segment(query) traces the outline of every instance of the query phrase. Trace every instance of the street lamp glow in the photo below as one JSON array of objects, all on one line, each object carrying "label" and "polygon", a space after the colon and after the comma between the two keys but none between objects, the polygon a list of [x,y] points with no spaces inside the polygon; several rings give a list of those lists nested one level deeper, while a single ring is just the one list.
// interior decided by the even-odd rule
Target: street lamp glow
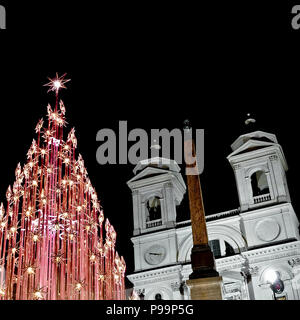
[{"label": "street lamp glow", "polygon": [[270,283],[273,284],[278,278],[278,272],[277,272],[273,270],[270,270],[266,272],[265,278],[269,284]]}]

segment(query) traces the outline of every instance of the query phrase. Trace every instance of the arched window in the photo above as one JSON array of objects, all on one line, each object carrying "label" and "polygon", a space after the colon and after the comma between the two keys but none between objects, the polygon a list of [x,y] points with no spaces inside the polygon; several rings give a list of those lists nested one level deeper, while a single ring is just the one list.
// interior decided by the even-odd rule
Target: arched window
[{"label": "arched window", "polygon": [[267,194],[270,192],[269,189],[266,173],[262,171],[258,171],[254,173],[253,173],[251,177],[251,181],[253,196],[254,197],[262,195]]},{"label": "arched window", "polygon": [[235,255],[235,251],[231,245],[227,242],[223,240],[216,239],[214,240],[209,241],[209,245],[213,254],[216,259],[222,257],[226,256],[230,256]]},{"label": "arched window", "polygon": [[155,300],[163,300],[161,294],[156,294],[155,296]]},{"label": "arched window", "polygon": [[235,252],[231,245],[225,241],[224,240],[225,244],[225,256],[230,256],[235,255]]},{"label": "arched window", "polygon": [[157,197],[153,197],[148,200],[146,205],[147,205],[148,214],[147,218],[147,222],[155,220],[161,219],[161,210],[160,199]]}]

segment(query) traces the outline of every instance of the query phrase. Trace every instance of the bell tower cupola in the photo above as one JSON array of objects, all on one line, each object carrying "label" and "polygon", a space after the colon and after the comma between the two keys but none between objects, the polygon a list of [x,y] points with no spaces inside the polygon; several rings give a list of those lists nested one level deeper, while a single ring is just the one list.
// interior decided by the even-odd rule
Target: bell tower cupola
[{"label": "bell tower cupola", "polygon": [[[135,176],[127,183],[132,192],[134,221],[134,236],[151,232],[163,229],[174,228],[176,224],[176,208],[181,202],[186,191],[186,186],[181,174],[180,169],[176,161],[156,156],[152,157],[152,158],[140,161],[133,170]],[[159,154],[160,147],[156,142],[152,147],[152,155]]]},{"label": "bell tower cupola", "polygon": [[249,133],[239,136],[231,146],[233,152],[227,157],[234,171],[238,193],[241,212],[265,206],[273,205],[277,203],[290,202],[290,197],[287,184],[286,173],[288,168],[284,153],[274,134],[268,133],[263,131],[257,130],[249,132],[249,128],[255,124],[255,120],[248,113],[248,118],[245,123]]}]

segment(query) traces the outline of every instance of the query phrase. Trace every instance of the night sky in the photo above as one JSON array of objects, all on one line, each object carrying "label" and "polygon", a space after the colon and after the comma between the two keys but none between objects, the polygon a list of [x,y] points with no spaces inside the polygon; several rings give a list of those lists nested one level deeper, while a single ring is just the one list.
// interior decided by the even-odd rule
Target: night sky
[{"label": "night sky", "polygon": [[[296,112],[299,107],[299,83],[292,76],[297,55],[296,45],[287,41],[286,34],[271,27],[264,19],[267,10],[258,13],[257,21],[237,27],[242,18],[237,15],[222,28],[201,22],[197,27],[198,32],[177,32],[180,43],[172,36],[172,45],[167,31],[159,41],[150,31],[148,39],[143,34],[135,41],[131,34],[119,41],[119,36],[125,31],[121,29],[114,30],[116,37],[110,35],[106,29],[90,32],[88,38],[81,32],[76,39],[69,36],[69,29],[64,29],[59,38],[51,37],[50,29],[42,36],[35,32],[31,37],[15,30],[5,35],[2,49],[2,61],[0,73],[1,138],[0,201],[5,201],[6,187],[14,182],[14,173],[17,163],[25,164],[27,152],[35,135],[34,128],[41,117],[46,118],[46,105],[54,102],[54,96],[43,86],[47,81],[47,77],[55,77],[55,72],[66,73],[72,80],[68,85],[68,89],[61,92],[67,111],[66,116],[69,124],[65,132],[65,138],[70,128],[75,127],[78,141],[77,151],[82,154],[90,177],[104,208],[105,216],[109,218],[118,233],[117,249],[126,259],[129,275],[133,270],[133,247],[130,240],[133,229],[133,219],[131,193],[125,182],[133,177],[133,165],[99,165],[96,161],[96,152],[100,143],[96,141],[96,133],[103,128],[110,128],[118,131],[119,120],[128,120],[128,129],[141,128],[146,130],[182,128],[182,123],[186,118],[190,119],[194,128],[205,129],[205,168],[201,178],[206,215],[237,208],[239,204],[233,171],[226,158],[231,152],[230,146],[238,136],[245,133],[244,121],[248,112],[255,116],[259,129],[276,134],[286,156],[289,167],[288,183],[295,212],[300,212],[300,203],[297,193],[299,178],[298,139],[299,119]],[[188,218],[187,195],[177,219],[181,220]]]}]

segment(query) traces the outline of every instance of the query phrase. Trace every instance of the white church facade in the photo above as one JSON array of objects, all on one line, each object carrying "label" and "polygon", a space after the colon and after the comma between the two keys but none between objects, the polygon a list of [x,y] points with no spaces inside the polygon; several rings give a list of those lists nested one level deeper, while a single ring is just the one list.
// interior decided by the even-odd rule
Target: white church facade
[{"label": "white church facade", "polygon": [[[236,299],[245,300],[300,300],[300,246],[299,223],[291,202],[286,178],[287,164],[283,151],[274,134],[259,131],[240,136],[232,145],[232,152],[227,158],[234,171],[240,205],[239,209],[206,216],[209,242],[216,259],[216,268],[223,280],[223,299],[228,300]],[[153,158],[139,163],[134,170],[135,176],[127,183],[132,191],[133,203],[134,232],[132,240],[134,247],[135,273],[128,276],[137,292],[143,295],[145,300],[190,300],[189,290],[185,283],[192,271],[190,260],[191,250],[193,245],[191,225],[190,221],[176,222],[176,207],[180,205],[186,191],[186,186],[176,162],[172,160]]]}]

